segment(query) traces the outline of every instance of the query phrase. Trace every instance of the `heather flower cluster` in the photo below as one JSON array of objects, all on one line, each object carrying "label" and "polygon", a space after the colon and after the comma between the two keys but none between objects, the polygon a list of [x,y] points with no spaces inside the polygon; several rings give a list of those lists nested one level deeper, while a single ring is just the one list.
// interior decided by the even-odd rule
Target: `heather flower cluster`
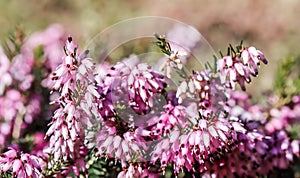
[{"label": "heather flower cluster", "polygon": [[[272,94],[265,104],[253,104],[250,95],[245,92],[247,83],[257,77],[260,63],[268,64],[266,58],[262,52],[254,47],[247,47],[241,44],[234,49],[230,44],[227,55],[215,59],[215,64],[205,65],[217,67],[188,71],[185,67],[200,39],[184,34],[189,28],[177,26],[165,37],[157,34],[155,43],[165,56],[159,60],[163,61],[157,69],[133,54],[128,56],[114,64],[108,61],[100,63],[89,57],[89,51],[85,50],[81,51],[72,37],[65,37],[62,27],[55,25],[42,32],[36,33],[20,44],[10,42],[6,51],[0,47],[0,152],[0,174],[13,177],[65,177],[69,176],[84,177],[115,177],[119,178],[177,176],[212,177],[261,177],[275,175],[281,171],[292,170],[294,164],[299,158],[300,139],[293,132],[293,126],[298,124],[300,117],[300,95],[293,96],[282,105],[278,105],[280,98]],[[178,85],[174,86],[174,75],[175,73]],[[177,44],[171,41],[177,38]],[[235,85],[239,84],[241,90]],[[183,48],[178,42],[182,42]]]},{"label": "heather flower cluster", "polygon": [[36,156],[28,154],[29,153],[23,153],[18,150],[18,148],[15,148],[9,147],[7,151],[1,155],[0,160],[0,161],[2,168],[0,172],[1,174],[1,171],[5,172],[9,170],[12,170],[12,177],[31,177],[36,178],[41,177],[42,173],[42,168],[45,164],[45,162],[40,158]]},{"label": "heather flower cluster", "polygon": [[251,75],[255,77],[258,75],[258,68],[260,65],[260,61],[267,65],[267,61],[265,57],[262,52],[258,50],[257,51],[255,47],[247,47],[243,49],[241,45],[236,48],[237,52],[231,47],[230,51],[234,54],[226,56],[225,56],[217,61],[217,69],[220,74],[220,78],[222,83],[233,89],[235,89],[235,84],[237,83],[241,86],[242,90],[246,90],[244,82],[250,83],[251,81]]}]

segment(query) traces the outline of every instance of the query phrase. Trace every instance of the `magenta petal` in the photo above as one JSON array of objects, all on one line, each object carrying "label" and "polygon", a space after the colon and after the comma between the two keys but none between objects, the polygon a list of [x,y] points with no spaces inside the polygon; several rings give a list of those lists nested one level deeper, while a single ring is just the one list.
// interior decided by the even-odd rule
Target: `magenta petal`
[{"label": "magenta petal", "polygon": [[33,167],[30,165],[26,163],[24,167],[25,167],[26,172],[28,176],[32,176],[33,171]]},{"label": "magenta petal", "polygon": [[12,149],[10,149],[10,150],[4,153],[4,156],[8,158],[13,159],[17,156],[17,154],[16,150]]},{"label": "magenta petal", "polygon": [[22,165],[22,162],[18,159],[13,162],[13,167],[12,165],[13,169],[13,172],[18,172],[20,169]]}]

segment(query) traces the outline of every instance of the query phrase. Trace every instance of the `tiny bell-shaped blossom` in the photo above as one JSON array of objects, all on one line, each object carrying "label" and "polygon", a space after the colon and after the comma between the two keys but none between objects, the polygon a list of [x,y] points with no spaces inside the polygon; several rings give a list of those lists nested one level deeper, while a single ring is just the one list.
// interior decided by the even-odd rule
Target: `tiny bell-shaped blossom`
[{"label": "tiny bell-shaped blossom", "polygon": [[8,151],[4,152],[0,157],[0,172],[3,171],[3,172],[12,171],[12,175],[13,177],[34,178],[38,178],[43,177],[42,171],[42,167],[43,169],[45,165],[45,162],[40,158],[36,156],[21,152],[11,147],[10,147]]},{"label": "tiny bell-shaped blossom", "polygon": [[187,55],[187,52],[182,50],[174,52],[172,52],[168,57],[164,63],[165,64],[161,66],[160,69],[166,76],[167,78],[171,78],[171,76],[173,68],[178,70],[182,70],[183,66],[184,63]]},{"label": "tiny bell-shaped blossom", "polygon": [[167,134],[176,127],[183,128],[186,126],[186,118],[185,107],[181,106],[182,105],[174,106],[170,103],[164,106],[165,111],[161,113],[162,114],[158,117],[153,117],[146,122],[153,123],[155,124],[152,126],[153,134],[158,135],[165,135]]},{"label": "tiny bell-shaped blossom", "polygon": [[124,168],[122,169],[124,170],[119,173],[117,178],[158,178],[159,176],[160,175],[149,171],[148,168],[144,168],[144,166],[140,165],[143,163],[135,163],[137,164],[132,163],[127,167],[129,168]]},{"label": "tiny bell-shaped blossom", "polygon": [[[222,58],[217,60],[217,71],[219,72],[221,81],[224,84],[233,89],[235,89],[235,84],[238,83],[242,89],[242,91],[246,89],[244,84],[245,82],[250,83],[251,79],[250,75],[254,76],[255,78],[258,74],[258,68],[260,65],[260,61],[267,65],[267,61],[265,57],[262,52],[258,50],[257,51],[255,47],[246,47],[239,52],[229,56],[225,56]],[[225,82],[229,81],[229,83]]]},{"label": "tiny bell-shaped blossom", "polygon": [[87,57],[87,51],[79,55],[77,45],[73,42],[71,36],[66,40],[65,51],[66,56],[63,59],[62,64],[60,64],[51,76],[51,80],[50,84],[53,90],[59,90],[61,96],[54,101],[61,106],[54,113],[50,126],[46,134],[46,137],[50,138],[49,148],[44,151],[53,156],[54,163],[60,161],[73,162],[62,173],[58,173],[57,176],[63,175],[67,175],[70,170],[74,172],[76,176],[79,176],[79,172],[80,168],[86,174],[85,161],[84,157],[86,156],[84,142],[85,133],[83,127],[86,126],[82,118],[89,119],[91,112],[95,112],[97,106],[94,106],[93,102],[100,98],[97,88],[92,83],[94,80],[92,69],[94,69],[94,65]]},{"label": "tiny bell-shaped blossom", "polygon": [[77,45],[75,45],[71,37],[69,37],[65,45],[65,51],[66,55],[63,60],[63,63],[59,65],[56,69],[51,75],[51,79],[49,82],[49,87],[54,90],[58,90],[62,89],[62,95],[66,95],[70,88],[70,90],[74,90],[77,71],[76,70],[78,66],[79,62],[79,57]]},{"label": "tiny bell-shaped blossom", "polygon": [[127,79],[127,89],[129,97],[129,105],[138,113],[146,113],[153,105],[152,97],[154,94],[161,93],[164,89],[166,87],[166,83],[164,81],[164,76],[156,72],[151,70],[151,67],[146,64],[139,64],[131,70],[129,75]]},{"label": "tiny bell-shaped blossom", "polygon": [[182,59],[186,57],[187,56],[187,52],[183,51],[179,51],[175,52],[174,54],[174,52],[171,54],[169,60],[173,62],[175,64],[175,68],[176,67],[181,70],[183,66]]},{"label": "tiny bell-shaped blossom", "polygon": [[193,98],[200,99],[201,102],[205,100],[207,100],[208,101],[210,97],[210,88],[209,84],[211,79],[211,75],[209,71],[202,71],[200,72],[194,72],[188,79],[183,81],[179,86],[176,93],[176,97],[178,98],[178,102],[181,103],[182,103],[184,98],[187,97]]},{"label": "tiny bell-shaped blossom", "polygon": [[186,133],[182,133],[178,130],[174,130],[170,131],[169,137],[163,139],[155,145],[154,149],[151,153],[151,163],[155,163],[156,161],[160,161],[161,167],[164,170],[169,162],[174,164],[174,172],[179,173],[184,166],[189,171],[195,171],[193,165],[197,164],[205,166],[207,161],[209,161],[212,163],[222,155],[226,153],[231,151],[234,145],[234,139],[236,139],[235,132],[230,124],[226,119],[216,118],[214,121],[210,122],[204,119],[199,119],[198,125],[194,126],[193,130]]},{"label": "tiny bell-shaped blossom", "polygon": [[100,156],[105,155],[106,158],[112,158],[119,159],[122,161],[132,161],[134,158],[134,156],[142,157],[141,152],[142,148],[139,144],[143,144],[141,140],[140,142],[135,135],[135,134],[131,132],[127,132],[121,135],[114,133],[115,131],[110,132],[109,130],[100,129],[102,130],[96,135],[96,143],[97,143],[96,147],[98,151],[97,150],[97,155]]}]

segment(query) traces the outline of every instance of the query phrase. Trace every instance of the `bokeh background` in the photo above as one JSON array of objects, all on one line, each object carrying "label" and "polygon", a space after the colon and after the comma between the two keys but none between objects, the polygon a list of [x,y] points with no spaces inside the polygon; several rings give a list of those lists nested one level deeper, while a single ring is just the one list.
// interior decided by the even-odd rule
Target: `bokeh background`
[{"label": "bokeh background", "polygon": [[103,1],[87,0],[86,1],[78,0],[0,0],[0,37],[1,43],[6,39],[8,34],[18,26],[22,26],[26,34],[30,34],[36,31],[42,30],[53,23],[59,23],[84,46],[90,39],[107,27],[125,19],[142,16],[160,16],[173,18],[196,27],[212,46],[217,51],[221,50],[225,52],[229,43],[234,44],[238,44],[242,39],[246,45],[253,45],[264,52],[269,61],[269,65],[261,67],[260,77],[253,80],[253,84],[248,86],[253,95],[259,95],[263,91],[270,90],[274,84],[274,78],[276,74],[279,62],[290,56],[296,56],[300,54],[299,46],[300,36],[300,0],[233,0],[229,1],[209,0],[188,0],[184,1],[178,0],[167,1],[163,0],[145,0],[141,1],[135,0],[124,1],[118,0]]}]

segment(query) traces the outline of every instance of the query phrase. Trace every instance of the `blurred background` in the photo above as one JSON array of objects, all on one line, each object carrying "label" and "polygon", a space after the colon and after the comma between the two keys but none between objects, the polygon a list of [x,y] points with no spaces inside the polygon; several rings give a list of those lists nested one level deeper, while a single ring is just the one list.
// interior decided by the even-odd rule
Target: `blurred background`
[{"label": "blurred background", "polygon": [[125,19],[142,16],[160,16],[173,18],[196,27],[212,46],[217,53],[220,49],[225,53],[229,43],[234,45],[243,40],[245,45],[252,45],[263,51],[269,61],[269,65],[261,67],[260,77],[253,80],[253,84],[248,86],[254,95],[266,90],[271,89],[274,84],[274,78],[277,72],[278,63],[287,57],[292,56],[296,56],[300,54],[299,46],[300,36],[300,0],[242,0],[221,1],[215,0],[188,0],[184,1],[178,0],[169,1],[159,0],[155,1],[151,0],[145,0],[141,1],[135,0],[124,1],[114,0],[107,1],[81,0],[13,0],[0,0],[0,39],[1,43],[6,39],[8,34],[18,26],[22,27],[28,35],[36,31],[43,30],[53,23],[58,23],[62,25],[70,35],[75,36],[79,43],[83,46],[93,37],[107,27]]}]

